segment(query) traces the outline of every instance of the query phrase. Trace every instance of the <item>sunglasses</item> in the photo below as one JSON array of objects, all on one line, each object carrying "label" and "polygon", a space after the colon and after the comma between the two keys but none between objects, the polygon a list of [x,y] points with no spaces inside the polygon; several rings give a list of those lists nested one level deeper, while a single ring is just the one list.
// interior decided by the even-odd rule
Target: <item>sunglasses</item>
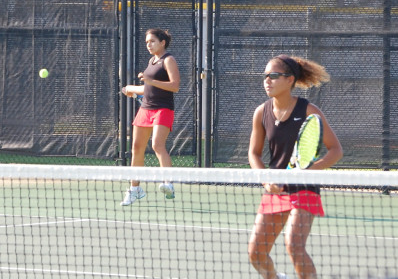
[{"label": "sunglasses", "polygon": [[264,74],[264,79],[266,79],[268,77],[272,80],[278,79],[280,76],[284,76],[287,77],[292,76],[292,74],[284,73],[274,72],[272,72],[268,74]]}]

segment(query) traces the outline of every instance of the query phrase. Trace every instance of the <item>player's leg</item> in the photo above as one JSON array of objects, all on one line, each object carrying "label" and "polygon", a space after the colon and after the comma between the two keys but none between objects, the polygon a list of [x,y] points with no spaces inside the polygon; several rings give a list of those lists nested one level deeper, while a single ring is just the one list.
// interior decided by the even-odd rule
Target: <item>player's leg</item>
[{"label": "player's leg", "polygon": [[297,274],[300,279],[313,279],[317,278],[316,271],[315,267],[311,258],[308,254],[306,250],[306,244],[308,236],[309,235],[314,218],[314,215],[307,211],[302,209],[292,209],[287,223],[285,233],[286,231],[285,238],[286,248],[293,263]]},{"label": "player's leg", "polygon": [[145,152],[147,145],[153,129],[152,127],[144,127],[134,126],[133,131],[132,153],[131,167],[132,166],[144,166]]},{"label": "player's leg", "polygon": [[289,216],[289,212],[281,212],[283,213],[265,214],[258,213],[254,224],[249,243],[248,251],[249,255],[249,260],[254,267],[264,278],[271,279],[278,278],[272,259],[269,254],[274,244],[276,239],[282,230]]},{"label": "player's leg", "polygon": [[171,158],[166,148],[166,141],[170,133],[170,128],[162,125],[154,125],[153,129],[152,142],[152,147],[159,161],[161,167],[171,167],[172,165]]},{"label": "player's leg", "polygon": [[172,165],[171,159],[169,154],[166,148],[166,141],[172,129],[174,118],[174,111],[169,109],[158,109],[154,115],[153,126],[152,147],[159,161],[161,167],[171,167]]},{"label": "player's leg", "polygon": [[[144,166],[145,152],[148,141],[152,132],[152,127],[144,127],[134,126],[133,131],[132,154],[131,166]],[[129,189],[125,192],[125,196],[123,200],[120,205],[124,206],[129,205],[133,203],[138,199],[144,198],[146,195],[145,191],[139,186],[139,181],[132,180]]]},{"label": "player's leg", "polygon": [[[155,125],[154,128],[152,138],[152,147],[159,161],[161,167],[171,167],[172,165],[171,158],[166,148],[166,141],[170,132],[170,128],[162,125]],[[159,190],[165,194],[166,199],[174,199],[175,197],[174,187],[171,182],[166,181],[159,185]]]}]

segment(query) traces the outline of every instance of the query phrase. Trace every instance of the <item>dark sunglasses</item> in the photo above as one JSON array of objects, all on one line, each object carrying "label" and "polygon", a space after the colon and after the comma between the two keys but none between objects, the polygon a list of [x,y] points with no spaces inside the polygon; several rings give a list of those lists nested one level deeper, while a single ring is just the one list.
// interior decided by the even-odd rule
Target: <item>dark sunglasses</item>
[{"label": "dark sunglasses", "polygon": [[264,72],[264,79],[266,79],[268,77],[272,80],[278,79],[281,75],[282,76],[288,77],[293,75],[292,74],[284,73],[274,72],[270,72],[272,73],[266,74]]}]

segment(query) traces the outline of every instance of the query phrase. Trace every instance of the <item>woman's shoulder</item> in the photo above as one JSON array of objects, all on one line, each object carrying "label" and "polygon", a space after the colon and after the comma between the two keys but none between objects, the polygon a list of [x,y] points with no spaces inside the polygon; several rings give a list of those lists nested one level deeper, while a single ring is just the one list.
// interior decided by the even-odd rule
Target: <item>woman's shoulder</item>
[{"label": "woman's shoulder", "polygon": [[272,99],[269,99],[262,103],[258,106],[256,108],[254,112],[254,115],[261,114],[261,115],[265,113],[267,111],[271,109],[272,111]]},{"label": "woman's shoulder", "polygon": [[264,111],[264,103],[261,104],[255,108],[254,113],[254,115],[261,113]]},{"label": "woman's shoulder", "polygon": [[313,114],[317,114],[322,115],[322,111],[314,104],[312,103],[308,103],[307,110],[307,115]]},{"label": "woman's shoulder", "polygon": [[168,61],[172,60],[175,61],[176,61],[176,60],[172,54],[171,53],[167,53],[163,55],[162,58],[165,62]]},{"label": "woman's shoulder", "polygon": [[272,102],[273,102],[272,98],[269,99],[260,104],[257,108],[258,109],[264,110],[265,109],[272,108]]},{"label": "woman's shoulder", "polygon": [[254,111],[253,116],[253,123],[258,123],[256,122],[260,123],[262,120],[264,112],[264,103],[263,103],[257,107]]},{"label": "woman's shoulder", "polygon": [[265,109],[267,110],[271,109],[272,111],[272,106],[273,102],[272,98],[271,98],[267,100],[262,104]]},{"label": "woman's shoulder", "polygon": [[169,52],[165,52],[161,57],[161,59],[166,59],[171,57],[174,58],[174,56]]},{"label": "woman's shoulder", "polygon": [[266,103],[264,103],[260,104],[258,107],[257,105],[256,111],[262,110],[260,111],[264,110],[265,104]]},{"label": "woman's shoulder", "polygon": [[297,97],[298,98],[298,102],[302,103],[300,104],[305,104],[306,105],[310,104],[309,100],[303,97],[299,97],[301,96]]},{"label": "woman's shoulder", "polygon": [[254,115],[260,114],[261,115],[266,111],[270,103],[270,100],[268,100],[264,102],[258,106],[257,107],[254,112]]}]

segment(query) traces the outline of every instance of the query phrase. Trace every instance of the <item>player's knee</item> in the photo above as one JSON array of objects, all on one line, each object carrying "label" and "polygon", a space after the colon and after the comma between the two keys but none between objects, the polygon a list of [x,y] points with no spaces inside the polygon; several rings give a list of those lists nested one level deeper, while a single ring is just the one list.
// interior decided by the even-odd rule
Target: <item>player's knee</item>
[{"label": "player's knee", "polygon": [[155,153],[160,154],[161,154],[166,151],[166,148],[164,144],[159,143],[155,141],[153,141],[152,144],[152,149],[153,149]]},{"label": "player's knee", "polygon": [[146,145],[142,144],[139,142],[133,142],[132,147],[132,151],[136,154],[141,153],[145,153]]},{"label": "player's knee", "polygon": [[306,251],[304,245],[300,243],[286,243],[286,248],[287,252],[291,257],[292,259],[299,258],[304,257],[302,256],[306,254]]},{"label": "player's knee", "polygon": [[256,245],[249,245],[248,251],[249,261],[254,265],[260,264],[262,262],[266,261],[267,257],[267,253],[259,250],[259,249],[255,248],[258,246]]},{"label": "player's knee", "polygon": [[249,250],[248,253],[250,263],[254,265],[258,265],[261,261],[260,256],[258,252],[258,251]]}]

